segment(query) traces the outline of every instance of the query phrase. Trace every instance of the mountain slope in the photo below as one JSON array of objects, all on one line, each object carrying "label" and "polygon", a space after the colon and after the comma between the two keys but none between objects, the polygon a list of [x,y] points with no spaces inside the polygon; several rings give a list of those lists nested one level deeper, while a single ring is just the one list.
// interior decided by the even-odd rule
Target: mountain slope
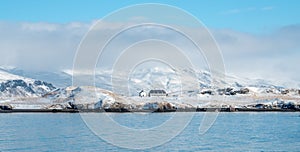
[{"label": "mountain slope", "polygon": [[[5,68],[5,71],[14,75],[22,76],[28,78],[37,80],[41,80],[49,82],[58,87],[66,87],[72,85],[72,79],[71,75],[65,73],[61,71],[49,72],[51,71],[29,71],[16,68],[8,68],[2,67],[2,72]],[[1,70],[1,66],[0,68]]]},{"label": "mountain slope", "polygon": [[50,83],[49,83],[42,81],[23,77],[9,73],[3,70],[0,70],[0,98],[22,97],[38,97],[52,90],[57,89]]},{"label": "mountain slope", "polygon": [[[155,68],[143,69],[137,69],[131,72],[129,76],[124,76],[120,75],[116,76],[112,76],[112,73],[107,71],[100,71],[96,72],[96,86],[102,88],[112,91],[116,91],[116,93],[122,94],[122,92],[129,92],[129,96],[137,96],[139,91],[143,90],[148,91],[152,89],[163,89],[170,93],[179,93],[182,91],[185,93],[189,91],[190,92],[196,90],[182,90],[182,85],[185,85],[185,89],[193,89],[197,88],[199,92],[193,92],[195,93],[199,93],[203,90],[210,90],[218,94],[218,90],[222,89],[239,92],[244,89],[248,88],[250,92],[257,93],[264,93],[269,90],[272,90],[279,93],[285,89],[284,87],[275,85],[273,83],[266,80],[259,80],[246,78],[242,78],[231,75],[226,75],[225,80],[216,80],[216,86],[212,86],[212,80],[210,72],[206,71],[194,71],[191,69],[181,69],[181,71],[176,71],[168,69],[153,67]],[[113,88],[111,82],[112,78],[116,79],[116,83],[118,81],[127,83],[128,87]],[[186,84],[182,84],[182,81],[190,82]],[[126,90],[119,90],[122,89],[128,89]],[[196,84],[199,87],[195,87]],[[184,80],[189,79],[191,80]]]}]

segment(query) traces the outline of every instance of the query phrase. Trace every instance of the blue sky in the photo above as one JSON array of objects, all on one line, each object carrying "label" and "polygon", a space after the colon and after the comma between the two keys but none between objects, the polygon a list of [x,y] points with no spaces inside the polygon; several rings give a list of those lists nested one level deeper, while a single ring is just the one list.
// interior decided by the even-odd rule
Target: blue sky
[{"label": "blue sky", "polygon": [[240,76],[253,78],[270,79],[280,82],[295,81],[300,88],[299,66],[300,50],[299,39],[300,41],[300,1],[296,0],[283,1],[281,0],[237,0],[199,1],[195,0],[191,1],[166,1],[162,2],[156,1],[137,0],[125,1],[106,1],[90,0],[86,1],[66,0],[0,0],[0,56],[6,56],[0,60],[0,66],[15,66],[21,68],[43,70],[47,69],[56,70],[71,68],[73,63],[73,58],[78,46],[84,35],[95,21],[121,8],[135,4],[150,3],[159,3],[172,5],[187,11],[196,17],[204,23],[212,33],[218,44],[223,54],[226,71],[235,75]]},{"label": "blue sky", "polygon": [[23,1],[17,0],[1,0],[0,5],[0,20],[5,21],[16,21],[39,22],[64,23],[77,21],[82,22],[89,22],[92,20],[98,19],[119,8],[134,4],[147,3],[163,3],[179,7],[189,12],[194,15],[210,28],[225,28],[232,29],[244,32],[257,33],[265,33],[286,25],[299,24],[300,5],[300,1],[296,0],[283,1],[281,0],[257,0],[239,1],[241,0],[199,1],[195,0],[191,1],[170,1],[170,0],[162,2],[154,0],[150,1],[143,0],[123,1],[108,1],[90,0],[86,1],[66,0],[27,0]]}]

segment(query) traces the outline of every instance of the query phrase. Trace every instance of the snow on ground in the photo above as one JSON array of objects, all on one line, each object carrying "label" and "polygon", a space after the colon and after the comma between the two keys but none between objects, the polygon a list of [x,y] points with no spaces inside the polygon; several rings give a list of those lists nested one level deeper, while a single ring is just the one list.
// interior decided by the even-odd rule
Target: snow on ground
[{"label": "snow on ground", "polygon": [[0,69],[0,82],[4,82],[8,80],[23,80],[28,82],[32,82],[33,80],[31,79],[16,75],[12,74]]},{"label": "snow on ground", "polygon": [[[8,91],[0,93],[0,104],[8,103],[12,104],[16,107],[30,108],[30,105],[36,105],[36,107],[49,107],[49,105],[65,104],[69,102],[74,102],[75,104],[88,105],[91,107],[99,107],[99,104],[107,106],[119,103],[140,107],[149,103],[169,102],[181,108],[188,108],[202,106],[215,106],[230,105],[237,106],[251,104],[263,103],[292,102],[299,103],[300,99],[300,95],[297,89],[293,89],[287,90],[282,87],[271,85],[268,81],[244,79],[233,76],[227,77],[226,81],[220,81],[217,83],[222,83],[227,88],[211,88],[210,85],[211,81],[209,72],[205,71],[198,71],[195,73],[189,69],[183,69],[184,74],[188,74],[184,78],[193,80],[192,77],[196,76],[198,79],[199,90],[181,90],[182,88],[181,79],[178,78],[178,71],[155,68],[150,70],[146,69],[138,70],[132,73],[129,78],[127,78],[129,85],[130,95],[125,96],[120,90],[116,90],[120,92],[112,92],[110,83],[111,81],[111,71],[96,71],[96,86],[72,86],[64,88],[50,89],[48,85],[44,85],[44,82],[31,79],[12,74],[4,70],[0,70],[0,82],[5,82],[11,80],[22,80],[27,83],[41,83],[42,85],[33,85],[34,94],[25,94],[24,97],[16,96],[9,96],[6,94],[17,93],[29,93],[21,89],[27,88],[14,88],[14,91]],[[149,91],[152,89],[165,89],[169,95],[168,97],[138,97],[138,91],[142,90]],[[220,91],[217,89],[228,89],[234,91],[239,91],[245,88],[249,89],[249,92],[244,94],[238,93],[226,95],[220,95]],[[186,88],[192,88],[197,82],[187,80],[189,83]],[[38,90],[42,90],[42,92],[37,96]],[[65,71],[66,73],[71,74],[71,71]]]}]

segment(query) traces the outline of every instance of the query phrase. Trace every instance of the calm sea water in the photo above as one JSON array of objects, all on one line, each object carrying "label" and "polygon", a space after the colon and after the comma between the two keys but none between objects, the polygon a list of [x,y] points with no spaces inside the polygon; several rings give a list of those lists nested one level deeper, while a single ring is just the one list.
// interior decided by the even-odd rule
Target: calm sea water
[{"label": "calm sea water", "polygon": [[[300,113],[220,113],[216,121],[206,134],[202,135],[198,135],[198,128],[204,113],[196,113],[192,120],[182,133],[170,141],[163,145],[149,149],[144,151],[300,151]],[[104,141],[92,133],[83,122],[79,114],[58,114],[60,113],[48,114],[13,113],[9,114],[0,114],[0,151],[110,151],[135,151],[129,149],[119,148]],[[156,113],[151,115],[145,114],[112,114],[111,117],[122,125],[126,125],[133,128],[142,128],[153,127],[166,120],[173,114],[170,113]]]}]

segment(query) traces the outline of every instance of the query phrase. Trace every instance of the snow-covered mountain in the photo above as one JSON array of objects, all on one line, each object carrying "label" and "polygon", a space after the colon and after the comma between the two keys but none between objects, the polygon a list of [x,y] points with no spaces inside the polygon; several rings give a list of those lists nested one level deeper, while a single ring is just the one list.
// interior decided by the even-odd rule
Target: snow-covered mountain
[{"label": "snow-covered mountain", "polygon": [[11,74],[19,76],[37,80],[41,80],[46,81],[56,86],[57,87],[66,87],[72,85],[72,76],[62,71],[57,71],[53,72],[47,71],[30,71],[21,69],[14,67],[0,67],[0,70],[5,71]]},{"label": "snow-covered mountain", "polygon": [[[286,88],[277,85],[267,80],[261,80],[237,77],[233,75],[226,75],[225,80],[217,80],[217,84],[222,84],[221,87],[215,86],[212,89],[212,81],[210,71],[195,71],[191,69],[181,69],[181,71],[176,71],[172,69],[163,67],[154,67],[152,68],[142,68],[136,69],[129,74],[129,76],[119,76],[113,74],[112,71],[106,70],[96,70],[95,83],[96,87],[115,92],[117,94],[133,96],[137,96],[139,91],[143,90],[148,91],[155,89],[161,89],[165,90],[169,93],[175,95],[181,92],[191,95],[201,94],[220,95],[224,94],[231,95],[248,92],[257,93],[271,93],[275,94],[286,93]],[[7,68],[5,69],[0,69],[0,75],[1,89],[0,89],[2,96],[9,96],[9,94],[20,96],[40,95],[55,88],[52,84],[54,84],[60,88],[64,88],[71,85],[72,75],[72,70],[66,70],[59,72],[30,72],[15,68]],[[123,81],[129,86],[124,86],[122,91],[119,86],[112,86],[112,79],[119,81]],[[186,81],[182,79],[194,78],[195,81]],[[191,90],[182,90],[183,84],[187,88],[191,88]],[[196,86],[200,89],[193,90]],[[185,84],[181,81],[190,82]],[[44,81],[37,81],[42,80]]]},{"label": "snow-covered mountain", "polygon": [[[100,106],[107,107],[125,105],[131,108],[144,106],[142,105],[156,102],[171,103],[181,107],[195,107],[206,104],[224,104],[225,100],[230,105],[242,105],[250,103],[267,102],[299,101],[300,95],[299,89],[290,89],[275,85],[265,80],[255,80],[227,75],[225,80],[217,80],[217,84],[223,85],[212,87],[211,82],[212,82],[210,72],[206,71],[194,71],[190,69],[183,69],[179,71],[161,68],[150,68],[148,69],[138,69],[131,72],[129,76],[118,75],[120,72],[115,75],[109,70],[102,70],[96,71],[96,86],[81,86],[55,87],[47,81],[56,79],[53,74],[49,73],[44,77],[48,79],[42,81],[10,73],[11,69],[0,70],[0,103],[9,104],[16,108],[24,108],[24,104],[40,105],[37,108],[65,108],[70,106],[70,102],[74,103],[84,109],[90,108],[92,109]],[[138,92],[142,90],[147,92],[153,89],[163,89],[168,93],[169,97],[164,99],[154,98],[142,98],[138,97]],[[117,81],[124,81],[129,85],[119,87],[120,83],[115,89],[111,84],[112,77]],[[194,79],[188,80],[185,88],[186,90],[182,90],[182,79],[189,79],[193,77]],[[70,74],[65,77],[71,80],[72,75],[70,71],[64,71],[65,75]],[[124,87],[130,94],[124,94]],[[50,80],[48,76],[53,76]],[[194,86],[198,86],[196,91]],[[22,72],[23,74],[28,72]]]},{"label": "snow-covered mountain", "polygon": [[4,70],[0,69],[0,82],[3,82],[9,80],[20,79],[28,81],[32,79],[27,78],[17,75],[15,75]]},{"label": "snow-covered mountain", "polygon": [[[185,93],[189,92],[194,91],[195,85],[197,85],[198,91],[194,92],[194,95],[202,92],[200,91],[204,91],[211,90],[205,93],[211,92],[214,94],[220,94],[233,95],[245,92],[260,93],[284,93],[287,88],[282,86],[274,85],[275,83],[267,80],[243,78],[232,75],[226,75],[225,80],[216,80],[215,86],[212,86],[212,80],[211,75],[209,71],[195,71],[191,69],[183,69],[179,71],[164,68],[154,67],[156,68],[141,69],[137,69],[131,72],[128,76],[124,76],[120,75],[116,76],[110,71],[102,71],[100,70],[96,71],[96,86],[102,88],[122,94],[122,90],[120,90],[118,86],[113,86],[112,87],[112,79],[116,79],[116,81],[121,81],[125,82],[128,86],[121,88],[129,92],[129,96],[137,96],[139,91],[144,90],[149,91],[152,89],[163,89],[170,93],[174,93],[175,94],[181,91]],[[186,85],[185,89],[189,88],[192,90],[182,90],[183,85]],[[188,84],[183,84],[182,81],[189,82]],[[191,79],[191,81],[187,81],[182,79]],[[117,84],[113,84],[114,85],[119,85]]]},{"label": "snow-covered mountain", "polygon": [[7,71],[1,70],[0,71],[0,98],[22,97],[38,97],[43,95],[52,90],[57,89],[50,83],[48,83],[43,81],[27,78],[9,73]]}]

